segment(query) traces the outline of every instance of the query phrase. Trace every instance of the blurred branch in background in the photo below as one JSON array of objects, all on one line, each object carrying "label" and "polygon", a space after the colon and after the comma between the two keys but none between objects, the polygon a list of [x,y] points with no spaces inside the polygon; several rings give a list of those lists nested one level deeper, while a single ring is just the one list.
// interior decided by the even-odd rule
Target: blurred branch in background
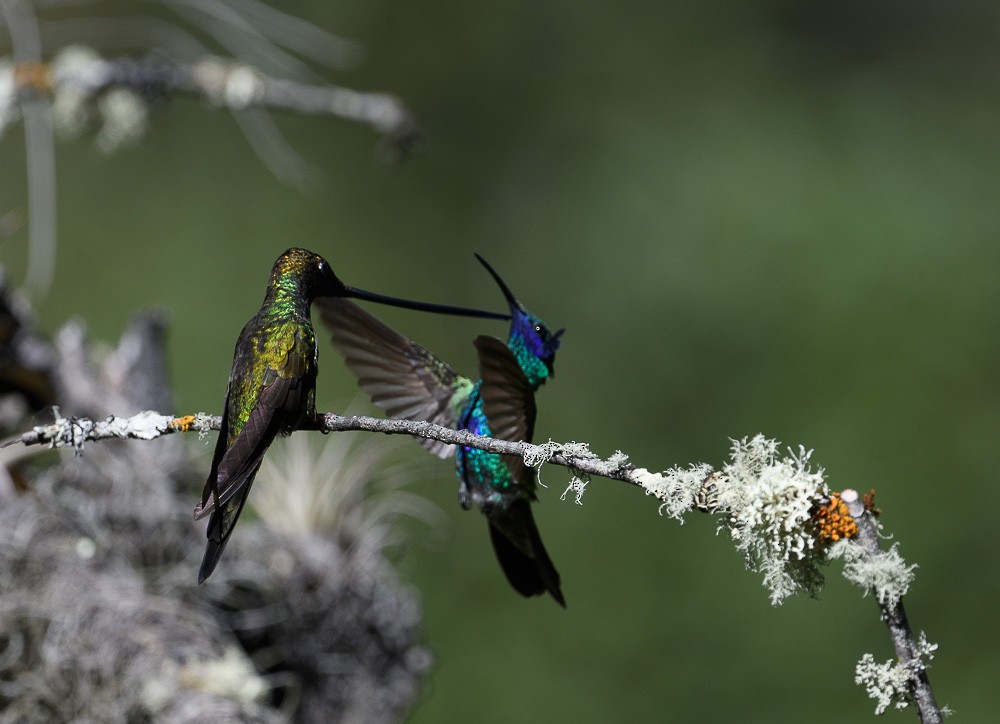
[{"label": "blurred branch in background", "polygon": [[363,92],[330,83],[313,66],[345,70],[362,56],[359,47],[310,23],[254,0],[151,0],[142,6],[149,14],[112,17],[84,16],[84,8],[105,9],[107,2],[0,0],[0,17],[9,33],[12,58],[0,57],[0,134],[19,118],[24,123],[28,185],[29,259],[25,290],[35,301],[47,295],[55,272],[56,221],[54,132],[69,139],[97,126],[96,145],[105,153],[141,138],[147,127],[149,103],[182,94],[194,95],[231,112],[256,154],[281,181],[307,189],[315,185],[320,175],[283,137],[270,114],[271,110],[329,117],[366,125],[380,135],[382,156],[396,161],[411,151],[421,136],[415,120],[397,97],[381,93]]},{"label": "blurred branch in background", "polygon": [[[682,522],[684,514],[694,511],[720,515],[719,531],[727,529],[749,568],[761,572],[775,606],[798,591],[816,597],[826,581],[821,568],[836,557],[844,560],[844,577],[874,595],[895,648],[898,661],[876,666],[872,654],[865,654],[857,666],[856,679],[878,703],[877,712],[914,705],[922,722],[939,722],[942,717],[925,671],[937,648],[922,635],[917,642],[904,611],[902,600],[914,578],[913,566],[907,566],[894,545],[889,551],[882,551],[873,491],[863,499],[854,489],[831,492],[822,471],[810,466],[811,451],[802,449],[783,458],[778,455],[779,443],[759,435],[751,440],[733,441],[730,461],[716,471],[704,463],[654,473],[630,464],[627,456],[619,451],[604,461],[582,443],[536,445],[479,436],[464,430],[453,430],[429,423],[325,413],[307,428],[328,431],[357,431],[408,435],[522,458],[533,468],[550,463],[570,468],[574,474],[561,498],[572,493],[579,504],[593,474],[633,484],[661,501],[660,513]],[[178,431],[220,429],[221,418],[200,414],[177,418],[147,411],[129,418],[110,416],[104,421],[59,417],[52,424],[39,426],[7,443],[40,444],[82,450],[85,441],[128,438],[149,439]],[[311,487],[322,492],[303,509],[304,516],[340,498],[332,479]],[[283,493],[268,507],[279,521],[288,507]],[[297,477],[314,478],[324,470],[304,455],[306,471]],[[328,533],[337,532],[336,517],[324,516],[330,521]]]},{"label": "blurred branch in background", "polygon": [[42,53],[40,32],[31,2],[27,0],[0,0],[0,13],[9,33],[15,66],[0,57],[0,136],[10,119],[19,114],[24,120],[28,195],[28,218],[29,240],[28,269],[25,287],[35,299],[45,298],[54,277],[56,244],[56,218],[55,153],[49,101],[43,94],[25,93],[21,99],[15,98],[16,91],[13,67],[32,68],[41,63]]}]

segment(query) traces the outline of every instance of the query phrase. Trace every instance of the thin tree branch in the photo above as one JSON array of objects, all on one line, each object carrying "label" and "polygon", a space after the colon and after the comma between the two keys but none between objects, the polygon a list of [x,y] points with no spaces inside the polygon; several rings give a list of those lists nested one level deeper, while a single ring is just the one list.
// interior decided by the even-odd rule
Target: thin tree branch
[{"label": "thin tree branch", "polygon": [[[929,684],[925,661],[936,646],[915,641],[901,600],[913,573],[893,551],[882,551],[874,515],[853,488],[833,494],[808,463],[810,452],[803,450],[783,460],[776,457],[777,443],[759,436],[750,441],[733,441],[732,461],[716,472],[705,464],[654,473],[630,464],[620,451],[603,461],[580,443],[536,445],[481,436],[425,422],[323,413],[298,429],[328,432],[360,431],[425,438],[497,454],[522,457],[535,468],[546,462],[572,469],[575,477],[569,488],[581,496],[588,476],[595,475],[629,483],[662,500],[661,512],[678,519],[689,510],[721,514],[749,566],[763,571],[775,604],[797,589],[815,594],[823,580],[818,567],[836,556],[845,558],[845,578],[874,592],[897,654],[894,678],[877,684],[892,694],[885,699],[901,707],[913,703],[924,724],[941,722],[942,715]],[[203,414],[175,417],[147,411],[128,418],[112,416],[100,421],[58,416],[55,421],[2,443],[81,448],[86,441],[128,438],[149,439],[177,432],[218,430],[222,418]],[[762,479],[777,485],[764,492],[759,486]]]},{"label": "thin tree branch", "polygon": [[138,60],[128,57],[106,59],[77,53],[69,60],[65,58],[46,64],[36,62],[14,68],[19,81],[18,97],[41,93],[57,95],[64,88],[92,97],[113,88],[130,90],[142,96],[153,97],[181,93],[193,94],[234,112],[256,107],[290,111],[306,115],[327,115],[369,126],[404,153],[419,139],[419,130],[415,119],[398,98],[384,93],[359,91],[331,84],[308,84],[268,75],[254,67],[240,62],[208,57],[193,63],[180,63],[153,57]]},{"label": "thin tree branch", "polygon": [[[461,430],[454,430],[431,423],[360,416],[343,416],[332,413],[320,413],[314,422],[301,425],[300,430],[318,430],[326,432],[361,431],[428,438],[450,444],[466,446],[497,454],[523,456],[534,455],[551,463],[572,469],[584,474],[601,476],[641,486],[633,465],[616,467],[592,454],[575,455],[562,452],[551,452],[544,446],[480,436]],[[194,431],[202,433],[221,428],[221,417],[202,413],[178,417],[147,411],[128,417],[110,416],[102,421],[79,417],[62,417],[58,412],[52,424],[36,426],[32,430],[3,442],[3,447],[20,443],[24,445],[47,445],[51,448],[71,447],[79,451],[86,442],[114,439],[151,439],[173,433]]]},{"label": "thin tree branch", "polygon": [[[939,724],[943,718],[931,688],[922,656],[915,639],[901,597],[894,602],[878,598],[882,618],[888,629],[899,664],[913,672],[907,681],[909,692],[923,724]],[[848,510],[858,525],[857,541],[873,558],[883,555],[878,528],[874,513],[867,509],[860,495],[854,489],[846,489],[841,494],[841,499],[847,504]]]},{"label": "thin tree branch", "polygon": [[36,445],[46,445],[51,448],[71,448],[81,452],[85,442],[118,439],[137,439],[150,440],[170,433],[193,431],[206,432],[221,428],[221,417],[201,414],[179,417],[165,415],[152,411],[144,411],[130,417],[110,416],[101,421],[82,417],[64,417],[59,414],[58,408],[54,408],[55,420],[49,424],[36,426],[30,431],[4,441],[0,447],[6,447],[20,443],[27,446]]},{"label": "thin tree branch", "polygon": [[32,4],[27,0],[0,0],[0,15],[9,32],[14,59],[18,65],[14,73],[15,85],[19,85],[20,106],[24,123],[26,162],[28,180],[29,252],[26,288],[35,301],[44,299],[50,288],[54,276],[57,223],[55,151],[49,99],[24,81],[41,62],[41,41],[38,23]]},{"label": "thin tree branch", "polygon": [[378,432],[391,435],[399,434],[435,440],[446,443],[479,449],[491,453],[539,459],[586,474],[619,480],[637,486],[641,486],[635,467],[631,465],[615,466],[591,453],[573,454],[530,443],[509,441],[476,435],[466,430],[455,430],[427,422],[377,418],[365,416],[342,416],[331,413],[322,413],[317,416],[319,423],[315,428],[325,431],[357,431]]}]

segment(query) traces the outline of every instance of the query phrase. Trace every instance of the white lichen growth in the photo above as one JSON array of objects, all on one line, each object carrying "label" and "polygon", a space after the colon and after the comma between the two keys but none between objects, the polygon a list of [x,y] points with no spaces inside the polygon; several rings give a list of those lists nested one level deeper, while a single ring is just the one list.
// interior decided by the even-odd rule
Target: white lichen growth
[{"label": "white lichen growth", "polygon": [[198,62],[193,68],[193,79],[210,103],[218,107],[225,107],[234,110],[243,110],[251,106],[260,104],[264,100],[268,85],[265,78],[256,68],[215,57],[208,57]]},{"label": "white lichen growth", "polygon": [[916,658],[904,662],[889,660],[880,664],[875,662],[874,656],[869,653],[864,654],[856,666],[855,675],[855,683],[863,686],[870,697],[876,701],[875,715],[882,715],[890,706],[899,709],[904,709],[911,705],[912,701],[911,691],[919,676],[927,667],[927,662],[933,659],[938,645],[930,643],[927,639],[922,631],[916,645]]},{"label": "white lichen growth", "polygon": [[228,64],[220,58],[210,57],[201,60],[192,67],[192,77],[197,86],[201,89],[206,99],[215,106],[222,107],[226,106],[226,86],[230,68]]},{"label": "white lichen growth", "polygon": [[866,652],[856,665],[855,683],[863,686],[870,698],[876,701],[875,715],[880,715],[893,705],[899,710],[910,706],[910,696],[907,688],[910,677],[909,670],[897,662],[889,660],[881,664],[876,663],[872,654]]},{"label": "white lichen growth", "polygon": [[127,418],[113,416],[95,424],[95,433],[105,436],[110,435],[123,438],[129,437],[146,440],[154,439],[162,434],[167,430],[172,418],[154,411],[147,410]]},{"label": "white lichen growth", "polygon": [[224,96],[227,107],[236,110],[241,110],[259,103],[263,100],[266,89],[265,81],[259,72],[247,66],[236,66],[229,71],[225,85]]},{"label": "white lichen growth", "polygon": [[744,554],[748,567],[760,571],[771,594],[772,605],[777,605],[790,595],[801,590],[815,596],[824,581],[819,566],[825,559],[825,549],[817,542],[811,516],[815,503],[829,494],[821,469],[812,470],[808,463],[812,452],[800,447],[799,452],[779,459],[777,454],[778,442],[757,434],[752,440],[733,441],[730,461],[715,479],[718,507],[728,513],[720,528],[728,528],[738,550]]},{"label": "white lichen growth", "polygon": [[571,492],[575,495],[575,504],[582,505],[582,499],[590,479],[590,475],[574,475],[570,480],[565,490],[559,498],[564,501]]},{"label": "white lichen growth", "polygon": [[[574,441],[560,444],[550,440],[544,444],[528,446],[523,453],[525,464],[538,470],[537,481],[539,485],[546,487],[541,480],[540,468],[558,454],[570,460],[597,461],[601,458],[591,451],[588,443]],[[582,497],[591,478],[590,474],[571,467],[572,476],[560,498],[564,501],[572,492],[576,504],[582,505]],[[612,470],[619,471],[629,465],[629,456],[618,449],[605,463]]]},{"label": "white lichen growth", "polygon": [[620,450],[615,450],[617,451],[606,460],[607,464],[614,470],[620,470],[626,467],[629,463],[629,456]]},{"label": "white lichen growth", "polygon": [[588,443],[572,441],[561,445],[560,444],[558,452],[568,458],[575,458],[583,460],[594,460],[599,459],[597,455],[590,451]]},{"label": "white lichen growth", "polygon": [[660,473],[654,473],[644,468],[633,470],[633,479],[649,494],[663,501],[659,509],[660,514],[677,520],[683,523],[683,516],[694,508],[698,501],[699,495],[705,482],[712,474],[712,467],[704,463],[692,465],[686,468],[675,467]]},{"label": "white lichen growth", "polygon": [[[33,427],[31,431],[8,441],[4,445],[11,445],[19,441],[28,444],[47,443],[50,448],[73,448],[78,454],[82,452],[85,443],[90,440],[101,440],[113,438],[151,440],[169,432],[175,432],[179,429],[176,425],[178,421],[174,417],[149,410],[140,412],[130,417],[110,416],[101,420],[62,416],[58,407],[51,407],[54,422]],[[211,431],[215,417],[198,412],[189,425],[203,437]]]},{"label": "white lichen growth", "polygon": [[561,450],[562,446],[551,439],[545,443],[528,447],[523,454],[523,458],[527,466],[538,469],[552,458],[552,456]]},{"label": "white lichen growth", "polygon": [[145,134],[148,120],[148,109],[138,94],[126,88],[107,88],[108,79],[112,75],[111,64],[92,49],[84,46],[70,46],[59,53],[52,63],[52,122],[61,138],[75,139],[97,123],[101,124],[94,142],[103,153],[110,153],[125,145],[133,144]]},{"label": "white lichen growth", "polygon": [[906,593],[915,576],[916,564],[908,565],[898,552],[898,544],[894,544],[891,548],[876,555],[872,555],[859,544],[848,539],[834,544],[828,553],[831,559],[839,558],[844,560],[844,578],[865,590],[865,594],[872,590],[880,603],[889,607],[894,607]]},{"label": "white lichen growth", "polygon": [[61,51],[52,62],[53,95],[51,109],[53,125],[59,136],[65,140],[71,140],[80,136],[93,123],[95,114],[93,104],[94,95],[107,71],[105,63],[97,52],[85,46],[69,46]]},{"label": "white lichen growth", "polygon": [[777,605],[790,595],[803,590],[815,596],[824,581],[820,566],[826,559],[826,546],[818,541],[812,516],[817,503],[827,497],[829,492],[821,469],[813,470],[808,463],[812,452],[801,448],[783,459],[778,456],[779,443],[758,434],[751,440],[732,440],[731,459],[719,472],[703,463],[656,472],[641,468],[631,471],[630,479],[661,502],[660,514],[683,522],[684,515],[692,510],[722,513],[726,516],[719,527],[727,529],[750,568],[762,572],[765,586],[771,591],[772,604]]},{"label": "white lichen growth", "polygon": [[196,413],[194,421],[192,423],[192,428],[198,431],[199,442],[205,440],[212,431],[213,416],[207,413],[200,412]]},{"label": "white lichen growth", "polygon": [[102,86],[108,74],[109,63],[103,59],[98,52],[89,47],[81,45],[71,45],[61,50],[51,62],[53,86],[71,85],[90,93]]},{"label": "white lichen growth", "polygon": [[135,92],[122,88],[107,91],[100,96],[97,105],[103,123],[95,141],[98,148],[103,152],[109,154],[121,147],[134,144],[145,134],[148,122],[148,111],[145,103]]},{"label": "white lichen growth", "polygon": [[[600,458],[590,450],[588,444],[575,442],[563,443],[556,443],[550,439],[545,444],[529,446],[523,453],[525,464],[538,470],[537,483],[543,487],[548,487],[541,481],[541,466],[550,461],[554,455],[560,454],[568,458],[575,458],[583,460],[596,460]],[[574,470],[574,479],[570,481],[569,486],[560,499],[565,499],[567,493],[572,490],[577,492],[577,502],[580,503],[583,491],[590,479],[589,475]],[[582,482],[582,487],[578,485],[574,488],[574,481]]]},{"label": "white lichen growth", "polygon": [[0,61],[0,137],[2,137],[5,127],[18,119],[18,107],[16,101],[15,70],[13,65],[8,60],[4,59]]}]

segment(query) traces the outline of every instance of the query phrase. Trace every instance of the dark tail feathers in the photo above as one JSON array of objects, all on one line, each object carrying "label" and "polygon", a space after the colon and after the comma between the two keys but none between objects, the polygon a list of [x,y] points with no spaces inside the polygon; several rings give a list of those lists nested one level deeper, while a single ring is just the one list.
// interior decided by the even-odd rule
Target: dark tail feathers
[{"label": "dark tail feathers", "polygon": [[242,496],[237,510],[226,527],[224,517],[231,514],[232,499],[218,509],[213,510],[209,522],[207,533],[208,542],[199,572],[198,581],[199,585],[209,578],[215,569],[222,554],[235,527],[235,522],[239,517],[248,498],[250,488],[249,484],[237,494]]},{"label": "dark tail feathers", "polygon": [[[527,597],[542,595],[547,592],[562,606],[567,606],[560,588],[560,577],[545,549],[536,526],[527,500],[514,501],[506,513],[489,521],[490,536],[496,556],[511,586],[520,594]],[[529,548],[533,555],[528,555],[514,541],[512,537],[520,538],[525,547]]]}]

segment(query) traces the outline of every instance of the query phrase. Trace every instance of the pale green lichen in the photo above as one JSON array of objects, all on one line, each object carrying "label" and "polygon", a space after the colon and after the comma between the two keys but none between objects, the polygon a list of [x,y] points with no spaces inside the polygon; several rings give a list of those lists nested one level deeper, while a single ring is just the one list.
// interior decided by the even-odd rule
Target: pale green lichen
[{"label": "pale green lichen", "polygon": [[[600,458],[590,450],[588,444],[573,441],[568,443],[557,443],[550,440],[544,444],[530,446],[523,454],[523,458],[526,464],[538,470],[537,483],[543,487],[547,487],[541,480],[541,466],[548,462],[554,455],[559,454],[569,458],[574,458],[582,460],[596,460]],[[564,501],[568,493],[574,492],[577,504],[582,504],[582,496],[587,484],[590,480],[590,476],[577,470],[573,470],[574,475],[561,497]],[[627,461],[627,457],[620,452],[616,453]]]},{"label": "pale green lichen", "polygon": [[560,444],[558,452],[569,458],[575,458],[585,460],[594,460],[599,459],[597,455],[590,451],[588,443],[572,441],[561,445]]},{"label": "pale green lichen", "polygon": [[659,511],[661,515],[673,518],[683,523],[683,516],[694,508],[698,500],[699,492],[702,488],[705,480],[712,474],[712,467],[703,463],[683,468],[677,467],[658,473],[651,472],[643,467],[633,471],[632,477],[648,495],[652,495],[662,501]]},{"label": "pale green lichen", "polygon": [[96,423],[94,433],[102,436],[129,437],[146,440],[150,440],[160,436],[168,429],[170,423],[173,418],[154,411],[147,410],[127,418],[112,416],[103,421]]},{"label": "pale green lichen", "polygon": [[899,544],[894,544],[891,548],[876,555],[872,555],[855,541],[846,540],[838,542],[831,547],[829,554],[830,559],[841,558],[844,562],[844,575],[848,580],[864,589],[866,593],[872,591],[880,603],[890,607],[895,606],[906,593],[915,576],[914,572],[916,565],[907,565],[897,549]]},{"label": "pale green lichen", "polygon": [[575,495],[575,504],[582,505],[582,499],[590,479],[590,475],[574,475],[569,482],[566,489],[559,498],[564,501],[571,492]]},{"label": "pale green lichen", "polygon": [[52,62],[52,112],[53,126],[63,139],[74,139],[96,123],[101,124],[94,143],[103,153],[110,153],[121,147],[135,143],[144,135],[148,124],[148,107],[136,92],[126,88],[106,88],[111,66],[93,49],[83,46],[70,46],[61,51]]},{"label": "pale green lichen", "polygon": [[825,548],[817,542],[812,521],[813,505],[829,493],[821,470],[813,470],[809,465],[810,452],[800,447],[798,453],[779,459],[777,442],[758,434],[752,439],[732,440],[731,460],[718,471],[703,463],[656,472],[641,468],[632,471],[632,479],[649,494],[662,501],[659,513],[682,522],[685,514],[694,509],[726,514],[719,530],[726,528],[750,567],[761,572],[774,605],[780,604],[786,597],[801,590],[815,596],[824,581],[820,566],[825,560]]},{"label": "pale green lichen", "polygon": [[821,469],[813,470],[809,465],[810,452],[800,446],[799,453],[778,459],[778,442],[758,435],[751,440],[733,441],[730,461],[714,479],[717,489],[717,506],[728,513],[720,528],[727,528],[739,551],[744,554],[748,567],[758,570],[764,575],[764,584],[771,592],[771,603],[777,605],[790,595],[802,590],[814,596],[825,581],[819,567],[825,561],[825,549],[819,545],[814,535],[811,514],[815,502],[829,494]]},{"label": "pale green lichen", "polygon": [[620,470],[626,467],[629,463],[629,456],[620,450],[615,450],[617,451],[606,460],[607,464],[614,470]]},{"label": "pale green lichen", "polygon": [[[855,683],[863,686],[870,697],[876,701],[875,715],[881,715],[889,708],[904,709],[912,704],[911,691],[919,676],[927,667],[927,663],[933,659],[938,645],[930,643],[927,639],[922,631],[916,645],[917,657],[906,662],[888,660],[880,664],[875,662],[874,656],[869,653],[864,654],[857,664],[855,674]],[[947,716],[951,713],[946,706],[941,712]]]},{"label": "pale green lichen", "polygon": [[[590,481],[590,475],[572,468],[573,475],[559,499],[565,500],[572,491],[576,505],[582,505],[582,499],[587,486]],[[587,443],[573,441],[561,445],[559,452],[566,457],[584,460],[596,460],[600,458],[591,451]]]},{"label": "pale green lichen", "polygon": [[102,125],[95,142],[97,146],[102,152],[109,154],[121,147],[134,144],[144,136],[148,123],[148,109],[142,99],[133,91],[122,88],[108,90],[98,99],[97,106],[102,121]]},{"label": "pale green lichen", "polygon": [[229,70],[225,84],[224,97],[226,106],[234,110],[243,110],[262,101],[266,92],[266,86],[263,76],[255,69],[248,66],[234,66]]},{"label": "pale green lichen", "polygon": [[101,80],[106,74],[106,66],[98,53],[89,47],[77,45],[72,45],[61,50],[51,63],[54,88],[51,110],[54,129],[65,140],[77,139],[94,121],[93,89],[100,86]]},{"label": "pale green lichen", "polygon": [[538,469],[552,458],[552,456],[561,450],[561,445],[550,439],[548,442],[537,445],[533,445],[524,452],[523,457],[525,464],[530,467]]},{"label": "pale green lichen", "polygon": [[201,412],[195,413],[195,419],[192,424],[192,428],[198,431],[199,440],[204,440],[208,434],[212,432],[213,421],[214,417],[209,414]]}]

